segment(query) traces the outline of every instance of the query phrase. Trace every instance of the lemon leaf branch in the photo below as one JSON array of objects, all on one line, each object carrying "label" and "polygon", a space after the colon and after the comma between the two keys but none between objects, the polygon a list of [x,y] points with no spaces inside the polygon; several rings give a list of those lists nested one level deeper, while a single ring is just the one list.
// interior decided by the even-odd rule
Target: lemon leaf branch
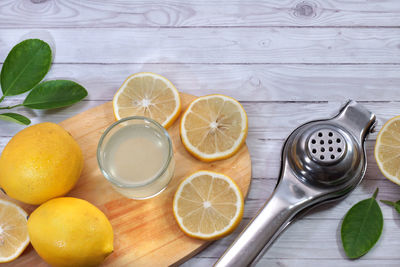
[{"label": "lemon leaf branch", "polygon": [[[21,104],[0,107],[0,110],[7,110],[22,106],[32,109],[54,109],[69,106],[80,101],[88,95],[86,89],[78,83],[68,80],[49,80],[41,82],[48,72],[51,66],[52,56],[51,47],[44,41],[37,39],[27,39],[14,46],[6,58],[0,72],[0,82],[2,94],[0,98],[1,103],[6,96],[12,96],[21,94],[30,91],[30,92]],[[22,115],[14,113],[4,113],[0,115],[0,120],[3,120],[25,124],[29,124],[30,120]]]},{"label": "lemon leaf branch", "polygon": [[4,107],[0,107],[0,109],[10,109],[15,108],[21,106],[23,106],[23,104],[18,104],[16,105]]}]

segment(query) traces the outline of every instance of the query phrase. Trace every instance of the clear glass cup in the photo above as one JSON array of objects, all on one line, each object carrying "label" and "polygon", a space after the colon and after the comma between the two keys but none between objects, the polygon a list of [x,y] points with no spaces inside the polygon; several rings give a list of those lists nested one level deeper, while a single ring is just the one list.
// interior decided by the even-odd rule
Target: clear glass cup
[{"label": "clear glass cup", "polygon": [[165,128],[155,121],[149,118],[138,116],[134,116],[121,119],[109,126],[102,135],[98,144],[97,153],[97,158],[99,167],[105,178],[112,184],[116,191],[129,198],[134,199],[145,199],[153,197],[159,194],[166,188],[173,176],[175,165],[173,154],[173,149],[171,139]]}]

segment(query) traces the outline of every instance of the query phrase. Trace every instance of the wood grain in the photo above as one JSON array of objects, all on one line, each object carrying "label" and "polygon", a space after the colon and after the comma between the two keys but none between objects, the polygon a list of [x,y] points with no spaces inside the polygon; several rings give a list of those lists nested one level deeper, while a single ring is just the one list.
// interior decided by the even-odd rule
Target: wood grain
[{"label": "wood grain", "polygon": [[[336,219],[319,219],[317,225],[314,219],[309,219],[305,218],[297,220],[284,231],[269,249],[263,258],[270,259],[327,259],[335,260],[338,259],[345,259],[344,251],[341,245],[340,234],[340,228],[344,213]],[[398,235],[400,234],[399,221],[386,219],[381,238],[376,245],[369,253],[362,257],[363,260],[400,260],[398,252]],[[233,235],[217,241],[209,246],[202,252],[202,256],[215,258],[220,256],[228,245],[233,241],[234,237]],[[250,220],[243,220],[242,228]],[[362,266],[363,261],[354,263]],[[380,257],[380,255],[386,255],[386,257]]]},{"label": "wood grain", "polygon": [[[48,36],[40,38],[54,40],[56,51],[54,62],[59,63],[194,63],[247,63],[366,63],[400,63],[399,54],[400,28],[364,28],[360,29],[346,28],[211,28],[149,28],[145,29],[135,28],[131,29],[119,28],[88,28],[66,29],[43,29],[41,34]],[[0,29],[0,57],[3,61],[8,52],[17,42],[21,40],[21,36],[32,37],[32,33],[25,29]],[[35,37],[39,35],[36,30]]]},{"label": "wood grain", "polygon": [[[149,71],[161,74],[171,80],[179,90],[195,95],[218,93],[227,94],[241,101],[342,101],[350,98],[361,101],[400,101],[400,97],[398,93],[400,81],[399,65],[387,65],[375,64],[361,65],[357,64],[351,65],[312,65],[296,64],[292,65],[282,64],[238,64],[234,65],[226,64],[175,64],[162,63],[158,64],[54,64],[45,79],[72,78],[86,87],[89,92],[88,100],[111,100],[116,91],[127,77],[132,74],[143,71]],[[25,96],[17,96],[11,99],[23,99]]]},{"label": "wood grain", "polygon": [[69,0],[1,0],[0,5],[0,27],[29,27],[33,28],[44,27],[119,27],[210,27],[273,26],[398,26],[400,22],[400,10],[396,0],[381,1],[375,0],[366,1],[310,0],[305,1],[297,0],[269,1],[265,0],[260,1],[252,0],[246,1],[234,0],[214,1],[210,0],[200,1],[191,0],[185,1],[131,1],[127,0],[111,1],[103,0],[91,1]]},{"label": "wood grain", "polygon": [[[139,266],[161,266],[170,265],[199,251],[209,243],[185,236],[176,223],[172,211],[172,201],[175,191],[181,180],[197,170],[211,170],[223,173],[233,178],[246,196],[251,178],[251,162],[247,147],[243,146],[236,155],[226,160],[209,163],[203,163],[190,156],[181,143],[179,135],[179,123],[177,122],[168,129],[173,143],[176,164],[174,176],[167,188],[163,193],[152,199],[139,201],[126,198],[116,192],[102,175],[97,165],[96,152],[98,140],[107,127],[115,121],[113,113],[112,103],[109,102],[77,115],[60,123],[75,139],[82,149],[85,162],[81,177],[75,187],[66,195],[84,199],[99,207],[106,215],[112,224],[114,232],[114,252],[105,260],[105,265],[112,266],[132,265]],[[34,251],[30,250],[11,264],[13,266],[34,266],[45,265]],[[182,107],[185,108],[196,97],[181,93]],[[29,211],[33,210],[34,206],[22,205]],[[0,197],[7,198],[2,192]]]},{"label": "wood grain", "polygon": [[[249,118],[249,135],[252,141],[255,145],[259,145],[261,149],[265,149],[262,143],[272,139],[283,140],[297,126],[311,120],[329,118],[336,115],[342,105],[347,102],[343,96],[343,101],[315,102],[254,102],[250,101],[242,102]],[[32,111],[28,109],[20,108],[15,109],[16,112],[20,112],[30,117],[33,123],[37,123],[44,120],[55,122],[59,122],[107,101],[84,101],[69,107],[57,110],[43,111]],[[375,130],[378,131],[385,122],[392,117],[400,114],[400,106],[398,102],[384,102],[361,102],[365,107],[375,113],[378,119],[378,123]],[[9,137],[14,135],[25,126],[0,121],[0,136]],[[20,99],[15,101],[4,101],[5,105],[7,104],[12,105],[20,103]],[[377,131],[367,138],[373,141],[376,137]]]},{"label": "wood grain", "polygon": [[[266,266],[270,267],[297,266],[313,266],[336,267],[338,266],[343,267],[352,267],[356,266],[369,267],[383,266],[390,267],[397,267],[399,264],[399,260],[393,259],[384,259],[374,260],[368,259],[366,260],[362,259],[358,259],[357,262],[352,261],[340,258],[341,259],[305,259],[297,258],[293,259],[271,258],[262,258],[256,266],[264,267]],[[217,258],[204,258],[199,258],[195,261],[193,260],[181,266],[182,267],[205,266],[212,266],[217,260]]]}]

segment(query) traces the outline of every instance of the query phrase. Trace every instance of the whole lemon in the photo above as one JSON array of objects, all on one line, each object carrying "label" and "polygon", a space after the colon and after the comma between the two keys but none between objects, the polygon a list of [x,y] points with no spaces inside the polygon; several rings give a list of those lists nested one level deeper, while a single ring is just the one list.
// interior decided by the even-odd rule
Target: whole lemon
[{"label": "whole lemon", "polygon": [[77,143],[69,133],[60,126],[54,123],[47,122],[34,125],[26,128],[15,135],[9,142],[4,149],[0,157],[0,185],[9,196],[16,199],[29,204],[40,204],[52,198],[63,196],[73,188],[81,174],[83,163],[82,151]]},{"label": "whole lemon", "polygon": [[38,254],[48,263],[55,267],[84,266],[95,266],[100,264],[113,250],[113,232],[112,227],[106,216],[96,207],[85,200],[69,197],[62,197],[53,199],[43,204],[34,211],[30,216],[28,220],[28,230],[31,243]]}]

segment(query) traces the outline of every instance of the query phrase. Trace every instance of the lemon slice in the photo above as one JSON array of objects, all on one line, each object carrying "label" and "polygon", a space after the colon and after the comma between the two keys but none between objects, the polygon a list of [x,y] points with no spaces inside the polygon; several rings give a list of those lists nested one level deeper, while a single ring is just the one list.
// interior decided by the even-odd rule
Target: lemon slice
[{"label": "lemon slice", "polygon": [[27,227],[27,214],[24,210],[13,203],[0,199],[0,263],[10,262],[18,257],[22,253],[29,243],[29,239]]},{"label": "lemon slice", "polygon": [[201,160],[209,162],[210,161],[228,158],[235,154],[241,147],[244,143],[247,135],[248,123],[246,112],[240,103],[234,99],[230,97],[222,95],[210,95],[197,98],[191,103],[182,117],[180,128],[180,134],[182,142],[185,147],[192,155]]},{"label": "lemon slice", "polygon": [[244,202],[242,194],[236,183],[230,178],[222,174],[208,171],[198,171],[185,179],[179,186],[175,194],[173,202],[173,210],[176,221],[183,232],[192,237],[207,240],[212,240],[220,238],[229,234],[237,227],[241,220],[243,213]]},{"label": "lemon slice", "polygon": [[378,134],[375,146],[375,150],[374,153],[377,164],[380,170],[384,176],[393,182],[400,185],[400,116],[398,116],[393,118],[386,122]]},{"label": "lemon slice", "polygon": [[181,105],[179,93],[173,84],[169,80],[162,76],[153,73],[143,72],[134,74],[128,77],[114,96],[113,103],[114,114],[117,120],[131,116],[143,116],[151,118],[158,122],[167,129],[178,117],[181,110]]}]

